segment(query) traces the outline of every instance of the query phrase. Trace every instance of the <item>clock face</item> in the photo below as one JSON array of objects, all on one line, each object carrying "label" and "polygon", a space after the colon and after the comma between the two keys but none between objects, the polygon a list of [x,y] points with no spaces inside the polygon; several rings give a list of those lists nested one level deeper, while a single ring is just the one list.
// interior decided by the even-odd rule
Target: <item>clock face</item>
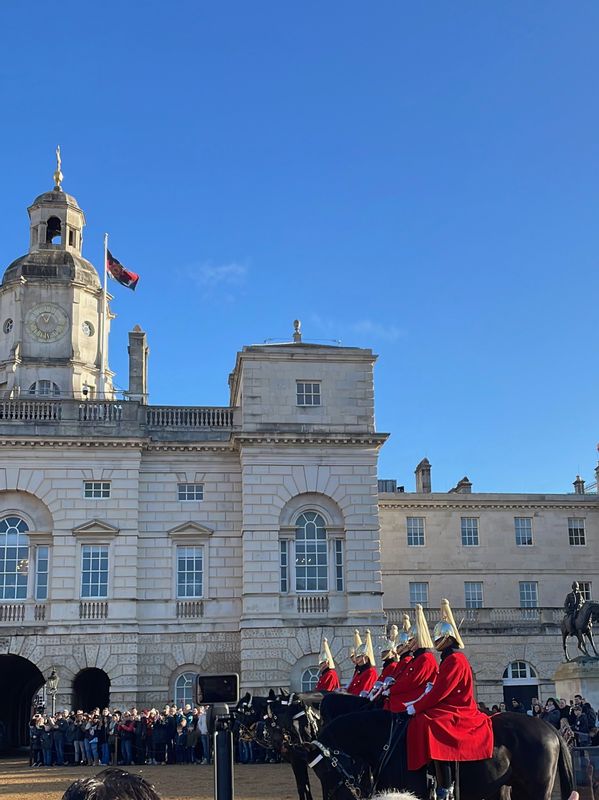
[{"label": "clock face", "polygon": [[69,320],[67,314],[57,305],[50,303],[43,303],[35,306],[28,313],[26,319],[26,327],[30,334],[37,340],[41,342],[52,342],[61,338],[67,330]]}]

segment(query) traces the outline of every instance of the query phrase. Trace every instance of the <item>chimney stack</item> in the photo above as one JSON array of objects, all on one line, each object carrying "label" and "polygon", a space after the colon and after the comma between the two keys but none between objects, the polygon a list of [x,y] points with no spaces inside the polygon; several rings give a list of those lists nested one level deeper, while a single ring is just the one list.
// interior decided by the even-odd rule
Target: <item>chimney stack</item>
[{"label": "chimney stack", "polygon": [[424,458],[418,465],[415,470],[416,480],[416,493],[431,493],[431,465],[427,458]]},{"label": "chimney stack", "polygon": [[149,347],[148,347],[146,334],[139,325],[136,325],[133,330],[129,332],[129,345],[128,349],[129,359],[129,382],[128,399],[138,401],[146,405],[148,399],[147,382],[147,374]]},{"label": "chimney stack", "polygon": [[472,484],[469,480],[465,475],[449,493],[471,493],[472,489]]},{"label": "chimney stack", "polygon": [[573,483],[574,489],[576,494],[585,494],[585,481],[577,474],[576,479]]}]

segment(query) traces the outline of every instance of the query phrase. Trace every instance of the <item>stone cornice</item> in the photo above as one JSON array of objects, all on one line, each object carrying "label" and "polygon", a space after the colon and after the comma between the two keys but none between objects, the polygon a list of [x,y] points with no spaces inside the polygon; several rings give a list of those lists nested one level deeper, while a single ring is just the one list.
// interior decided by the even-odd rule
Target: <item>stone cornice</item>
[{"label": "stone cornice", "polygon": [[71,449],[84,448],[114,448],[143,449],[145,444],[144,440],[123,438],[115,439],[108,438],[88,439],[62,438],[22,437],[0,437],[0,447],[46,447],[50,449],[55,447]]},{"label": "stone cornice", "polygon": [[327,433],[288,433],[266,432],[258,432],[254,433],[241,433],[233,434],[232,441],[239,447],[258,445],[305,446],[345,446],[352,445],[381,447],[389,437],[388,433],[359,434]]},{"label": "stone cornice", "polygon": [[[442,509],[468,511],[478,510],[483,511],[491,510],[556,509],[569,509],[599,511],[599,496],[592,497],[588,495],[572,496],[572,500],[566,500],[560,495],[556,495],[555,501],[545,495],[538,499],[533,495],[523,495],[521,499],[503,500],[494,499],[462,502],[458,502],[453,499],[446,501],[431,501],[399,500],[395,501],[379,500],[379,509],[404,510],[402,509],[437,510]],[[587,497],[582,502],[579,497]]]}]

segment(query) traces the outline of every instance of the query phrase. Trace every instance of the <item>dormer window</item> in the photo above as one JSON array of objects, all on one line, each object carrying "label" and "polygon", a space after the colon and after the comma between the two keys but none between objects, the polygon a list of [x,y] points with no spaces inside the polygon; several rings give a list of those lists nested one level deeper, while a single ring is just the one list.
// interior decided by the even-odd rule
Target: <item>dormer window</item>
[{"label": "dormer window", "polygon": [[46,380],[39,380],[31,385],[28,391],[28,395],[43,396],[60,396],[60,389],[58,385],[52,381]]},{"label": "dormer window", "polygon": [[[46,227],[46,244],[60,244],[60,240],[62,235],[61,220],[57,217],[53,216],[48,219]],[[54,241],[58,238],[58,242]]]}]

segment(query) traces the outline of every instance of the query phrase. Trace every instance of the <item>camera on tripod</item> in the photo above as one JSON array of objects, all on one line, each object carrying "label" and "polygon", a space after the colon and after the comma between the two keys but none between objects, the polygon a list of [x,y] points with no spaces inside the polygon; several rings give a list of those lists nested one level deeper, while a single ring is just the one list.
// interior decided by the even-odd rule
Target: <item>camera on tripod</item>
[{"label": "camera on tripod", "polygon": [[198,704],[208,704],[213,706],[215,715],[214,746],[214,794],[215,800],[233,800],[234,791],[233,776],[233,717],[229,710],[229,704],[235,705],[239,699],[239,676],[235,673],[220,675],[198,675],[196,682],[196,700]]}]

